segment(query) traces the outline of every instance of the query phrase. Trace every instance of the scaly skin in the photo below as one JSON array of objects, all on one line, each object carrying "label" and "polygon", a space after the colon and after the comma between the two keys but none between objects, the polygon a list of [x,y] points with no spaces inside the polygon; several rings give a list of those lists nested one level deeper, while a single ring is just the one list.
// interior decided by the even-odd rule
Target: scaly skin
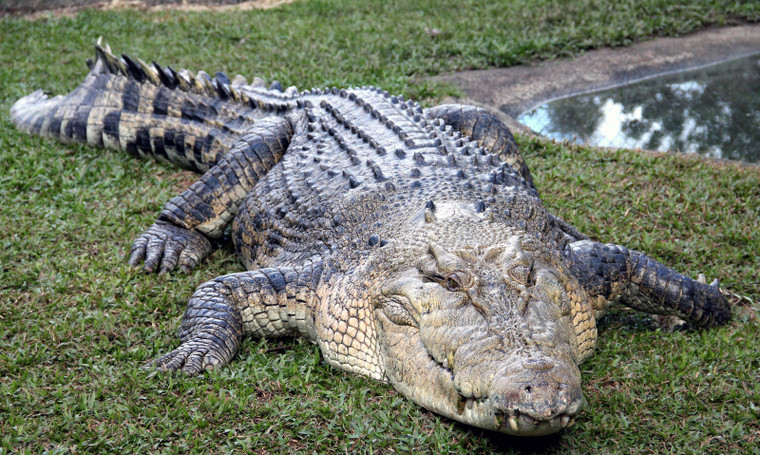
[{"label": "scaly skin", "polygon": [[298,92],[236,77],[232,83],[220,72],[214,78],[113,56],[108,48],[97,47],[97,56],[85,81],[68,96],[49,99],[38,92],[16,102],[10,114],[18,127],[36,134],[128,151],[204,172],[199,181],[167,203],[154,224],[134,242],[128,262],[149,272],[189,271],[211,252],[211,239],[221,239],[227,231],[248,271],[219,277],[201,285],[189,301],[182,324],[179,347],[154,362],[159,369],[194,374],[229,363],[244,336],[273,337],[301,334],[319,345],[328,364],[390,383],[401,393],[430,410],[473,426],[519,435],[543,435],[570,425],[584,402],[578,365],[595,349],[597,317],[615,300],[647,312],[675,315],[706,328],[728,321],[730,310],[717,287],[694,281],[638,252],[594,242],[545,209],[509,130],[493,115],[481,109],[455,104],[426,109],[374,88]]}]

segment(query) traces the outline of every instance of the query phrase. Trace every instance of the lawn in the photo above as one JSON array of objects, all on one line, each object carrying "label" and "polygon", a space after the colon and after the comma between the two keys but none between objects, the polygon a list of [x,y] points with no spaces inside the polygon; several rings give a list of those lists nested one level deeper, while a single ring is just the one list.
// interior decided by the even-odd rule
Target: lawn
[{"label": "lawn", "polygon": [[581,366],[589,408],[572,428],[558,435],[534,440],[517,439],[465,427],[420,409],[385,385],[327,367],[315,346],[298,340],[246,341],[235,361],[227,368],[195,378],[156,374],[141,368],[143,363],[176,346],[175,334],[186,300],[197,285],[220,274],[242,270],[229,248],[218,251],[191,274],[158,277],[131,270],[125,260],[132,240],[150,224],[166,200],[188,186],[196,177],[178,169],[84,146],[62,144],[16,132],[7,113],[14,100],[38,88],[57,94],[72,90],[83,77],[97,37],[103,36],[116,51],[174,66],[245,74],[300,87],[374,85],[429,103],[456,90],[426,82],[426,76],[457,69],[512,65],[571,55],[599,46],[621,46],[652,37],[688,33],[705,27],[760,20],[760,2],[701,0],[677,3],[665,0],[491,1],[324,1],[308,0],[265,11],[206,13],[87,11],[73,17],[51,17],[33,22],[16,18],[0,19],[0,376],[0,453],[136,452],[367,453],[760,453],[760,279],[758,273],[760,242],[760,169],[679,156],[600,150],[521,137],[519,143],[547,206],[594,238],[639,249],[693,277],[701,271],[741,297],[730,325],[713,330],[664,332],[654,328],[647,316],[619,309],[603,320],[596,355]]}]

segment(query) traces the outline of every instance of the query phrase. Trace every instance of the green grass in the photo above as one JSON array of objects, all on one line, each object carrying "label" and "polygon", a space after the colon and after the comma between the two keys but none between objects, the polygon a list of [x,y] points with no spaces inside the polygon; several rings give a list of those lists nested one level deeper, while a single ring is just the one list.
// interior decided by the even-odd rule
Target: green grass
[{"label": "green grass", "polygon": [[[266,12],[228,13],[184,13],[86,12],[74,18],[55,18],[34,22],[17,19],[0,19],[0,385],[0,452],[177,452],[436,453],[537,452],[578,453],[760,453],[760,345],[758,255],[760,248],[760,172],[757,168],[713,164],[697,159],[597,150],[524,138],[519,140],[547,206],[595,238],[643,250],[686,273],[720,277],[724,286],[755,301],[735,309],[735,321],[716,330],[663,333],[652,328],[645,316],[618,310],[602,321],[597,353],[582,366],[589,409],[573,428],[557,436],[525,441],[468,428],[420,409],[387,386],[326,367],[314,345],[286,339],[282,350],[276,342],[247,341],[231,366],[195,379],[154,374],[140,369],[142,363],[176,346],[174,335],[186,301],[196,285],[217,275],[241,269],[230,250],[218,251],[192,274],[160,277],[133,272],[124,263],[131,240],[153,221],[163,203],[194,180],[190,173],[85,146],[68,146],[16,132],[6,113],[15,99],[36,89],[63,94],[83,78],[94,41],[102,34],[116,51],[191,69],[221,70],[306,86],[376,85],[426,101],[453,91],[428,83],[422,77],[454,69],[512,64],[567,55],[602,46],[623,45],[648,37],[686,33],[705,26],[760,19],[760,4],[753,1],[583,1],[445,2],[302,2]],[[443,31],[433,38],[425,28]]]}]

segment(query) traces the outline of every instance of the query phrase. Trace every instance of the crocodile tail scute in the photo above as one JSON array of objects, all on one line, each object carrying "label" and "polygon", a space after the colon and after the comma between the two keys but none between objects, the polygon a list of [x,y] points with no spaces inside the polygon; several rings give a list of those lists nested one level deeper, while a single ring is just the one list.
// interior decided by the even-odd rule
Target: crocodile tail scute
[{"label": "crocodile tail scute", "polygon": [[194,75],[186,70],[175,71],[169,67],[163,68],[156,64],[148,65],[141,60],[125,56],[117,57],[98,42],[95,60],[88,60],[90,72],[81,84],[68,95],[49,97],[39,90],[20,99],[10,108],[11,119],[17,128],[40,136],[54,138],[66,143],[77,142],[125,151],[135,155],[173,163],[187,169],[204,172],[212,166],[228,151],[237,138],[261,118],[272,115],[272,110],[259,99],[244,94],[241,87],[233,85],[224,74],[218,73],[213,79],[201,71]]}]

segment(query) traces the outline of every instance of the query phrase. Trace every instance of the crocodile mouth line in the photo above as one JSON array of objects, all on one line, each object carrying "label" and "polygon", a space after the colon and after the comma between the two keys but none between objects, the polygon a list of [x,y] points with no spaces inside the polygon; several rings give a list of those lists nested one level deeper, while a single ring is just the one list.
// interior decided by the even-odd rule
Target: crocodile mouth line
[{"label": "crocodile mouth line", "polygon": [[[514,409],[506,412],[500,411],[494,411],[494,418],[495,430],[501,432],[514,435],[527,436],[542,436],[554,433],[572,426],[576,420],[576,415],[567,412],[559,414],[549,419],[538,419]],[[457,408],[457,413],[461,415],[465,408],[474,408],[485,405],[489,401],[487,397],[467,397],[463,395],[457,390],[460,398]],[[437,366],[451,375],[452,382],[455,376],[452,371],[433,359],[431,355],[431,359],[437,364]]]},{"label": "crocodile mouth line", "polygon": [[526,436],[540,436],[550,434],[569,427],[575,423],[575,416],[563,413],[547,420],[536,419],[528,415],[516,412],[508,414],[498,413],[495,416],[495,424],[499,431]]}]

